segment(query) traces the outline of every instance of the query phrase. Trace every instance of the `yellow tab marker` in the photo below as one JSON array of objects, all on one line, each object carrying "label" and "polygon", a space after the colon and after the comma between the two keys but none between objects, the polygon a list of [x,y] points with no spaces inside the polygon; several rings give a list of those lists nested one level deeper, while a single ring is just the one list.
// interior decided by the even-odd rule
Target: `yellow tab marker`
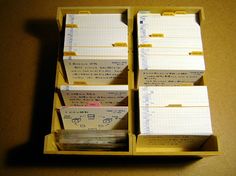
[{"label": "yellow tab marker", "polygon": [[185,11],[178,10],[180,11],[175,11],[175,14],[187,14],[187,12]]},{"label": "yellow tab marker", "polygon": [[66,27],[69,28],[78,28],[78,25],[76,24],[66,24]]},{"label": "yellow tab marker", "polygon": [[193,51],[189,53],[189,55],[198,56],[204,55],[203,54],[203,52],[201,51]]},{"label": "yellow tab marker", "polygon": [[175,12],[167,11],[165,12],[164,13],[163,11],[162,16],[175,16]]},{"label": "yellow tab marker", "polygon": [[140,44],[139,47],[152,47],[152,44]]},{"label": "yellow tab marker", "polygon": [[168,104],[170,105],[166,106],[167,107],[182,107],[182,104]]},{"label": "yellow tab marker", "polygon": [[111,45],[114,47],[127,47],[127,43],[123,42],[117,42]]},{"label": "yellow tab marker", "polygon": [[152,33],[154,34],[150,34],[149,37],[156,37],[163,38],[164,36],[164,34],[162,33]]},{"label": "yellow tab marker", "polygon": [[76,52],[70,51],[65,51],[64,54],[64,56],[77,56]]},{"label": "yellow tab marker", "polygon": [[178,86],[193,86],[195,84],[191,83],[182,83],[180,84],[176,85]]},{"label": "yellow tab marker", "polygon": [[74,85],[86,85],[88,84],[84,81],[78,81],[74,82]]},{"label": "yellow tab marker", "polygon": [[91,12],[87,10],[82,10],[84,11],[79,11],[79,14],[91,14]]}]

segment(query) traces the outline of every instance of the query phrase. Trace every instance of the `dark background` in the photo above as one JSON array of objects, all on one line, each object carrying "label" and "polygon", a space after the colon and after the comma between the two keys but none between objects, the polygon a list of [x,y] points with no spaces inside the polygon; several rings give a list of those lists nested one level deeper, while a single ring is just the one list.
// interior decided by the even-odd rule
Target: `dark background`
[{"label": "dark background", "polygon": [[[41,175],[71,175],[130,175],[209,175],[234,175],[236,171],[236,113],[235,109],[236,99],[236,57],[235,50],[236,26],[235,13],[236,1],[230,0],[164,0],[153,0],[125,1],[119,0],[106,1],[102,0],[92,1],[72,1],[68,0],[60,1],[52,0],[48,1],[26,0],[0,0],[0,106],[0,175]],[[172,158],[161,158],[93,157],[67,156],[53,156],[43,155],[43,144],[44,136],[50,132],[51,118],[54,84],[58,39],[58,32],[55,18],[57,7],[62,6],[106,6],[114,5],[159,6],[200,6],[204,7],[206,20],[202,23],[202,31],[207,72],[205,76],[209,92],[213,127],[215,134],[219,137],[221,150],[223,155],[215,157],[210,157],[199,160]]]}]

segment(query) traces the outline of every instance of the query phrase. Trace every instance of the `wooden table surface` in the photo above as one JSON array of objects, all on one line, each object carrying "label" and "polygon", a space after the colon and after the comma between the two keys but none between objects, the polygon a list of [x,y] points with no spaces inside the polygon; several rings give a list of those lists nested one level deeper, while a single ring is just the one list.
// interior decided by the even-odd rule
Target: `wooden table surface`
[{"label": "wooden table surface", "polygon": [[[232,0],[164,0],[147,0],[131,1],[113,0],[109,1],[99,0],[81,1],[61,0],[39,1],[35,0],[15,1],[0,0],[0,16],[1,20],[0,37],[0,81],[0,108],[0,175],[34,176],[51,175],[108,175],[166,175],[170,176],[175,175],[202,175],[236,175],[236,76],[235,72],[236,66],[236,39],[236,22],[235,17],[236,1]],[[208,87],[214,133],[219,137],[220,149],[223,153],[221,156],[204,158],[199,160],[171,158],[111,158],[82,157],[74,156],[46,156],[42,154],[44,136],[50,132],[51,114],[58,40],[58,32],[55,19],[57,7],[62,6],[118,6],[199,6],[204,7],[206,19],[203,23],[202,28],[206,67],[206,80]]]}]

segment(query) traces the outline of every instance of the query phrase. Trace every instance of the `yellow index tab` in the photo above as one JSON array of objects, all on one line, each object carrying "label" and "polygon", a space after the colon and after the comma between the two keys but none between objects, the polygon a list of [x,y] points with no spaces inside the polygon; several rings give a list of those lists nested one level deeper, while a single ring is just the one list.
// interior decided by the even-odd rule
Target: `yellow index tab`
[{"label": "yellow index tab", "polygon": [[66,27],[69,28],[78,28],[78,25],[76,24],[66,24]]},{"label": "yellow index tab", "polygon": [[189,53],[189,55],[198,56],[203,55],[203,52],[201,51],[193,51]]},{"label": "yellow index tab", "polygon": [[170,105],[166,106],[167,107],[182,107],[182,104],[168,104]]},{"label": "yellow index tab", "polygon": [[183,83],[176,85],[179,86],[193,86],[195,84],[191,83],[185,82],[187,83]]},{"label": "yellow index tab", "polygon": [[65,51],[64,54],[64,56],[77,56],[76,52],[70,51]]},{"label": "yellow index tab", "polygon": [[139,47],[152,47],[152,44],[140,44]]},{"label": "yellow index tab", "polygon": [[74,85],[86,85],[88,84],[84,81],[78,81],[74,82]]},{"label": "yellow index tab", "polygon": [[152,33],[154,34],[150,34],[149,37],[156,37],[163,38],[164,36],[164,34],[162,33]]},{"label": "yellow index tab", "polygon": [[163,11],[162,16],[175,16],[175,12],[167,11],[165,12],[164,13]]},{"label": "yellow index tab", "polygon": [[175,14],[187,14],[187,12],[182,10],[178,10],[180,11],[175,11]]},{"label": "yellow index tab", "polygon": [[79,14],[91,14],[91,12],[87,10],[82,10],[84,11],[79,11]]},{"label": "yellow index tab", "polygon": [[111,45],[114,47],[127,47],[127,43],[123,42],[117,42]]}]

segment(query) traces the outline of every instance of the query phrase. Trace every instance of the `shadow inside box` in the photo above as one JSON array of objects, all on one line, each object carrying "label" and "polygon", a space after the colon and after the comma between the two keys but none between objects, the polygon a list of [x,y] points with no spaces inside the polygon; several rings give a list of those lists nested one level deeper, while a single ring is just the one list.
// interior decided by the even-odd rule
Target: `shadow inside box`
[{"label": "shadow inside box", "polygon": [[120,156],[89,156],[67,155],[47,155],[43,154],[44,140],[45,135],[50,134],[51,124],[51,119],[53,103],[54,85],[55,80],[56,64],[58,53],[58,36],[59,38],[56,22],[55,20],[45,20],[38,19],[27,21],[24,27],[26,32],[37,38],[40,42],[40,48],[38,56],[38,60],[39,60],[37,81],[35,91],[34,103],[32,113],[32,123],[28,142],[20,146],[15,147],[8,152],[7,155],[5,165],[13,167],[74,167],[97,167],[120,167],[118,166],[127,167],[136,167],[140,165],[148,167],[158,166],[169,167],[184,167],[198,160],[198,158],[164,157],[142,157]]}]

